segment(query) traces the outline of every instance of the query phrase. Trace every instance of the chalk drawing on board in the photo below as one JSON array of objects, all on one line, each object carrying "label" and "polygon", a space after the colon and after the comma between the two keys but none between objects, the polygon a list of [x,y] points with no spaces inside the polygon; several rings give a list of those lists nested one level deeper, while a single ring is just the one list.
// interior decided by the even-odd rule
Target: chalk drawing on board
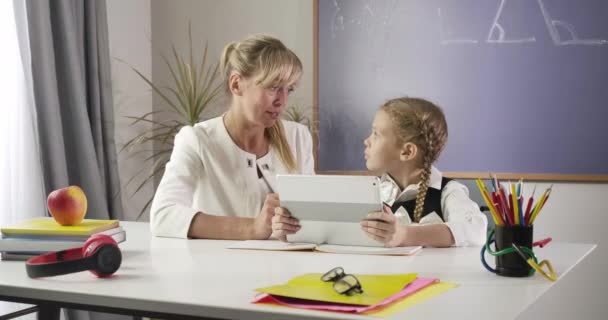
[{"label": "chalk drawing on board", "polygon": [[331,20],[331,35],[334,40],[336,37],[336,31],[339,30],[344,30],[344,16],[340,13],[341,9],[339,5],[337,0],[333,0],[332,2],[335,10]]},{"label": "chalk drawing on board", "polygon": [[[397,0],[387,1],[387,5],[383,8],[385,12],[378,15],[381,19],[381,26],[382,37],[378,37],[379,42],[377,47],[383,48],[382,50],[376,51],[374,54],[375,58],[372,63],[376,81],[382,81],[386,75],[386,71],[384,65],[385,61],[392,55],[393,45],[390,41],[390,28],[386,26],[392,25],[394,13],[396,10],[398,5]],[[378,8],[378,12],[382,12],[382,8]]]},{"label": "chalk drawing on board", "polygon": [[[444,26],[443,17],[442,18],[441,8],[437,9],[439,19],[440,21],[440,33],[441,45],[463,44],[477,44],[478,42],[477,40],[471,39],[461,38],[457,38],[447,39],[448,34],[447,36]],[[449,30],[451,29],[446,29]]]},{"label": "chalk drawing on board", "polygon": [[[496,43],[500,44],[513,43],[525,43],[536,42],[535,37],[524,38],[518,39],[505,39],[506,32],[502,26],[499,22],[500,17],[501,17],[504,5],[507,0],[501,0],[498,10],[493,21],[492,26],[489,31],[488,36],[486,41],[489,43]],[[497,38],[493,38],[493,36],[497,31]]]},{"label": "chalk drawing on board", "polygon": [[368,0],[366,4],[362,7],[362,12],[359,14],[350,19],[350,23],[361,26],[363,29],[369,31],[369,26],[371,25],[370,21],[371,19],[374,15],[373,11],[371,9],[369,0]]},{"label": "chalk drawing on board", "polygon": [[[386,71],[383,65],[384,61],[392,54],[390,39],[390,30],[389,26],[393,24],[393,16],[399,2],[398,0],[382,1],[384,2],[367,0],[358,3],[361,5],[353,6],[351,0],[347,1],[331,0],[331,6],[332,14],[330,22],[330,32],[332,40],[339,38],[344,34],[351,32],[360,32],[368,36],[367,39],[372,46],[383,49],[372,52],[367,58],[374,71],[376,81],[383,80]],[[376,36],[381,33],[383,36]]]},{"label": "chalk drawing on board", "polygon": [[[392,23],[392,19],[394,15],[394,12],[396,12],[397,2],[399,0],[394,0],[389,2],[390,4],[387,6],[383,21],[383,25],[388,25]],[[389,32],[385,30],[385,34]]]},{"label": "chalk drawing on board", "polygon": [[[330,26],[332,38],[336,39],[338,31],[344,31],[347,24],[355,25],[360,27],[370,35],[375,34],[374,26],[378,25],[376,20],[382,18],[381,25],[386,26],[391,24],[393,12],[397,4],[398,0],[389,1],[389,5],[386,8],[386,13],[382,14],[377,14],[381,9],[374,6],[379,3],[369,0],[365,1],[364,5],[360,7],[360,11],[354,14],[350,14],[346,13],[338,0],[332,0],[333,8],[333,13]],[[386,28],[383,32],[387,33]]]},{"label": "chalk drawing on board", "polygon": [[[608,90],[602,90],[608,82],[607,46],[575,45],[559,46],[554,43],[545,20],[567,22],[577,34],[574,38],[565,27],[557,26],[561,40],[608,39],[608,0],[589,0],[572,2],[565,0],[544,1],[545,17],[537,0],[505,0],[501,10],[501,1],[399,0],[392,10],[393,0],[375,1],[370,4],[374,34],[349,21],[363,14],[366,2],[337,0],[345,29],[336,31],[336,38],[332,39],[331,19],[336,12],[333,0],[321,0],[319,4],[318,29],[318,90],[316,106],[319,131],[317,156],[319,170],[365,170],[361,142],[368,133],[373,114],[385,99],[402,95],[421,96],[433,101],[443,107],[451,127],[449,143],[438,165],[447,172],[477,172],[490,169],[500,172],[581,175],[608,174],[608,154],[605,147],[603,119],[608,119],[608,110],[603,102],[608,101]],[[499,44],[486,42],[494,19],[504,30],[504,40],[524,39],[535,36],[536,42],[518,44]],[[478,40],[477,44],[440,45],[440,14],[443,23],[444,39]],[[488,152],[483,146],[496,142],[493,136],[506,140],[496,152]],[[516,124],[509,128],[490,125],[493,119]],[[490,40],[500,40],[500,30],[495,27]],[[523,157],[513,157],[509,150],[517,150]],[[585,123],[584,128],[572,127],[572,123]],[[384,24],[384,17],[390,18],[388,26]],[[569,153],[563,149],[577,150]]]},{"label": "chalk drawing on board", "polygon": [[[541,10],[544,19],[551,37],[555,45],[561,46],[568,45],[584,45],[599,46],[608,44],[608,41],[605,39],[581,39],[577,33],[573,25],[565,21],[552,19],[544,4],[544,0],[537,0]],[[562,40],[558,27],[568,34],[569,38]]]}]

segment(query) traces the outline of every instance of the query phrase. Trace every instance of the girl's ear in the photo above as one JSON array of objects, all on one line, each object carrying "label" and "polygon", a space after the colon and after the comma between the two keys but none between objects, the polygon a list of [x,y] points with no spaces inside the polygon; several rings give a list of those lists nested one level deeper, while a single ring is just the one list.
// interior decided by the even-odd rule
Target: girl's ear
[{"label": "girl's ear", "polygon": [[242,76],[238,73],[236,72],[232,72],[229,78],[229,89],[231,93],[238,96],[242,96],[243,94],[243,85],[244,85]]},{"label": "girl's ear", "polygon": [[414,143],[408,142],[403,145],[400,155],[400,160],[403,161],[408,161],[412,160],[416,158],[418,152],[418,148]]}]

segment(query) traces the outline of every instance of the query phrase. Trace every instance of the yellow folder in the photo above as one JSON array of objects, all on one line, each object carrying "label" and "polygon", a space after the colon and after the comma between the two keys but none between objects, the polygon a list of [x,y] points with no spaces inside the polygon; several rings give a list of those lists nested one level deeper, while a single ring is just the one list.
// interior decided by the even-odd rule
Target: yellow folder
[{"label": "yellow folder", "polygon": [[337,293],[333,288],[333,282],[324,282],[320,279],[323,274],[319,273],[312,273],[299,276],[292,279],[285,284],[255,289],[256,291],[276,295],[288,297],[321,301],[339,303],[358,305],[372,305],[378,303],[399,292],[408,284],[416,279],[417,274],[369,275],[361,275],[355,274],[363,289],[363,293],[350,296]]},{"label": "yellow folder", "polygon": [[428,300],[458,286],[456,283],[444,282],[439,282],[431,285],[411,295],[385,307],[368,311],[363,314],[365,314],[377,317],[389,317],[410,307]]},{"label": "yellow folder", "polygon": [[88,236],[103,231],[118,227],[119,223],[119,220],[105,220],[85,219],[80,224],[72,226],[63,226],[59,224],[52,218],[35,218],[10,226],[4,227],[0,229],[3,235],[34,235],[53,235],[76,236]]}]

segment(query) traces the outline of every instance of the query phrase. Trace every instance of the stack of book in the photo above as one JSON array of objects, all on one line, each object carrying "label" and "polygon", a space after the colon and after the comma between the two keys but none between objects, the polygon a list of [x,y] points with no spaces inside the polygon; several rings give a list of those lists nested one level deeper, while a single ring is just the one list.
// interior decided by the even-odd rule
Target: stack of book
[{"label": "stack of book", "polygon": [[0,228],[1,235],[0,242],[0,256],[1,260],[26,260],[37,255],[53,251],[65,250],[70,248],[81,247],[89,237],[95,234],[105,234],[112,237],[118,243],[126,241],[126,233],[120,225],[118,220],[103,220],[85,219],[79,225],[71,226],[61,226],[53,218],[34,218],[17,224]]}]

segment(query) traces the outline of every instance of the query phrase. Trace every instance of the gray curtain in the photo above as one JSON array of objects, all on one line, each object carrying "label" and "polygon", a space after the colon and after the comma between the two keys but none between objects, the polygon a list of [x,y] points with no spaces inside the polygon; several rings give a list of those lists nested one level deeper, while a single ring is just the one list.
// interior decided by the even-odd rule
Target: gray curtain
[{"label": "gray curtain", "polygon": [[[78,185],[83,188],[88,200],[87,218],[108,219],[122,219],[122,213],[114,136],[114,120],[106,10],[106,0],[26,0],[34,90],[46,193],[70,185]],[[70,319],[103,319],[102,315],[70,311],[68,315]],[[107,316],[108,320],[117,316]]]}]

